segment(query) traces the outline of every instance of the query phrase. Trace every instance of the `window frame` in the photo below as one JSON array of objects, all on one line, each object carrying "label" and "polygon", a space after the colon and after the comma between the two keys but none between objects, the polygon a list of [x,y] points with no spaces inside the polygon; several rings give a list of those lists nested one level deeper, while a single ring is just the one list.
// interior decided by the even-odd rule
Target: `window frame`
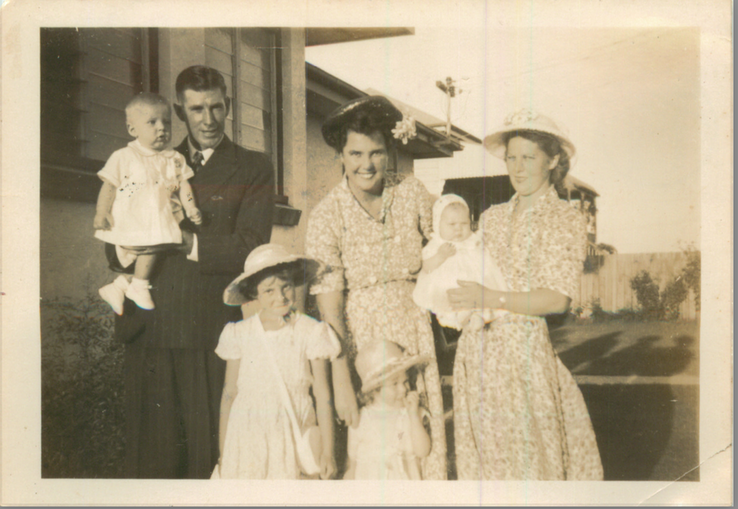
[{"label": "window frame", "polygon": [[[96,174],[104,165],[105,161],[86,156],[85,144],[90,144],[91,131],[89,127],[89,117],[84,114],[90,111],[89,89],[87,89],[89,66],[84,63],[86,53],[81,34],[75,40],[74,45],[64,49],[76,55],[78,67],[69,75],[70,80],[77,83],[77,88],[74,92],[80,94],[75,107],[80,113],[79,125],[75,126],[80,146],[77,153],[64,152],[47,147],[40,141],[40,190],[42,198],[57,198],[85,202],[95,202],[100,186],[100,182]],[[158,64],[158,28],[129,27],[138,31],[141,46],[140,50],[141,64],[141,85],[142,91],[158,92],[159,85]],[[43,38],[42,30],[60,30],[79,31],[75,28],[41,27],[39,37]],[[89,30],[116,29],[116,27],[89,27],[80,30]],[[44,132],[43,123],[52,120],[44,116],[42,107],[41,122],[41,132]],[[45,104],[46,99],[42,89],[41,102]],[[42,44],[40,51],[46,51]],[[43,57],[41,73],[43,78]]]}]

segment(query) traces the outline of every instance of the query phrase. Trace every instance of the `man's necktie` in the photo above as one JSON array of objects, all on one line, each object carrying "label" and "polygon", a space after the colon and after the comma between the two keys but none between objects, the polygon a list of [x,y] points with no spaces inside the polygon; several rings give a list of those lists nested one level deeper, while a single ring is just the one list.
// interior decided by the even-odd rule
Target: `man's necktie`
[{"label": "man's necktie", "polygon": [[197,150],[192,158],[192,168],[195,173],[196,173],[202,168],[202,164],[204,159],[202,152],[198,151]]}]

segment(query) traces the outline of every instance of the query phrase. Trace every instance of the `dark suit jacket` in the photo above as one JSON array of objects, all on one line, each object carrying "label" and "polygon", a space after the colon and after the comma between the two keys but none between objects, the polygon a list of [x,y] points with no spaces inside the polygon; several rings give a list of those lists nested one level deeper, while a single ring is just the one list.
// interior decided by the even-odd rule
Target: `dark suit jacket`
[{"label": "dark suit jacket", "polygon": [[[195,232],[198,237],[198,262],[189,261],[182,252],[171,252],[159,257],[151,282],[153,287],[151,293],[156,306],[155,311],[142,311],[127,301],[124,315],[116,320],[116,335],[123,341],[145,341],[148,347],[201,349],[212,350],[216,347],[221,330],[227,322],[241,319],[240,308],[225,306],[222,298],[224,289],[243,269],[244,261],[252,249],[269,242],[272,228],[274,183],[272,165],[264,154],[243,149],[225,136],[208,161],[190,181],[197,204],[203,215],[203,224],[195,227],[186,218],[181,227]],[[192,166],[186,138],[177,148]]]}]

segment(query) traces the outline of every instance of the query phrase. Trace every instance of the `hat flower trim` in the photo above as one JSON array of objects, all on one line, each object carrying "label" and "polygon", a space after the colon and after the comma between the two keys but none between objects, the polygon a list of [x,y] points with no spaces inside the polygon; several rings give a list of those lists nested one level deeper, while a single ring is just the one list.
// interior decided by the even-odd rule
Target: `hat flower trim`
[{"label": "hat flower trim", "polygon": [[506,117],[505,121],[505,125],[518,125],[535,121],[539,116],[537,113],[530,109],[523,109]]},{"label": "hat flower trim", "polygon": [[401,140],[403,144],[407,144],[409,140],[415,138],[417,135],[415,120],[412,116],[403,113],[403,118],[401,121],[397,122],[395,128],[391,131],[395,139]]}]

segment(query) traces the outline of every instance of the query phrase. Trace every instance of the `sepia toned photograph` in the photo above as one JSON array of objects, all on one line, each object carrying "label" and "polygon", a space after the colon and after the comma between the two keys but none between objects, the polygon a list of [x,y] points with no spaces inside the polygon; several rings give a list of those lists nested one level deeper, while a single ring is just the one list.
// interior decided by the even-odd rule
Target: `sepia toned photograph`
[{"label": "sepia toned photograph", "polygon": [[[37,118],[24,127],[34,170],[26,175],[33,221],[4,235],[4,275],[14,278],[13,264],[34,265],[34,286],[4,314],[4,408],[23,408],[32,425],[21,431],[3,424],[3,486],[16,474],[47,488],[36,496],[13,489],[12,503],[251,504],[478,504],[731,503],[731,401],[731,287],[732,244],[714,219],[731,211],[729,146],[715,140],[726,119],[706,122],[706,112],[721,111],[711,83],[730,84],[730,74],[718,77],[711,16],[694,23],[632,18],[624,8],[615,23],[564,23],[562,13],[537,3],[516,6],[469,0],[448,8],[454,15],[444,23],[397,5],[395,21],[349,22],[350,4],[323,21],[264,11],[246,21],[243,13],[161,23],[152,4],[139,22],[106,7],[93,22],[39,19],[25,28],[16,17],[3,20],[5,82],[34,81],[26,98]],[[33,75],[19,65],[16,50],[24,39],[37,41],[23,50],[39,62]],[[11,432],[38,444],[14,469],[7,462],[22,450]],[[6,389],[22,379],[36,410]],[[31,356],[6,340],[12,333],[36,343]],[[3,188],[21,190],[5,159]],[[157,485],[176,491],[169,499],[153,494]],[[552,494],[539,481],[561,481]],[[373,12],[366,2],[355,2],[356,12]],[[36,299],[38,311],[18,307]],[[14,110],[4,91],[3,111]]]}]

